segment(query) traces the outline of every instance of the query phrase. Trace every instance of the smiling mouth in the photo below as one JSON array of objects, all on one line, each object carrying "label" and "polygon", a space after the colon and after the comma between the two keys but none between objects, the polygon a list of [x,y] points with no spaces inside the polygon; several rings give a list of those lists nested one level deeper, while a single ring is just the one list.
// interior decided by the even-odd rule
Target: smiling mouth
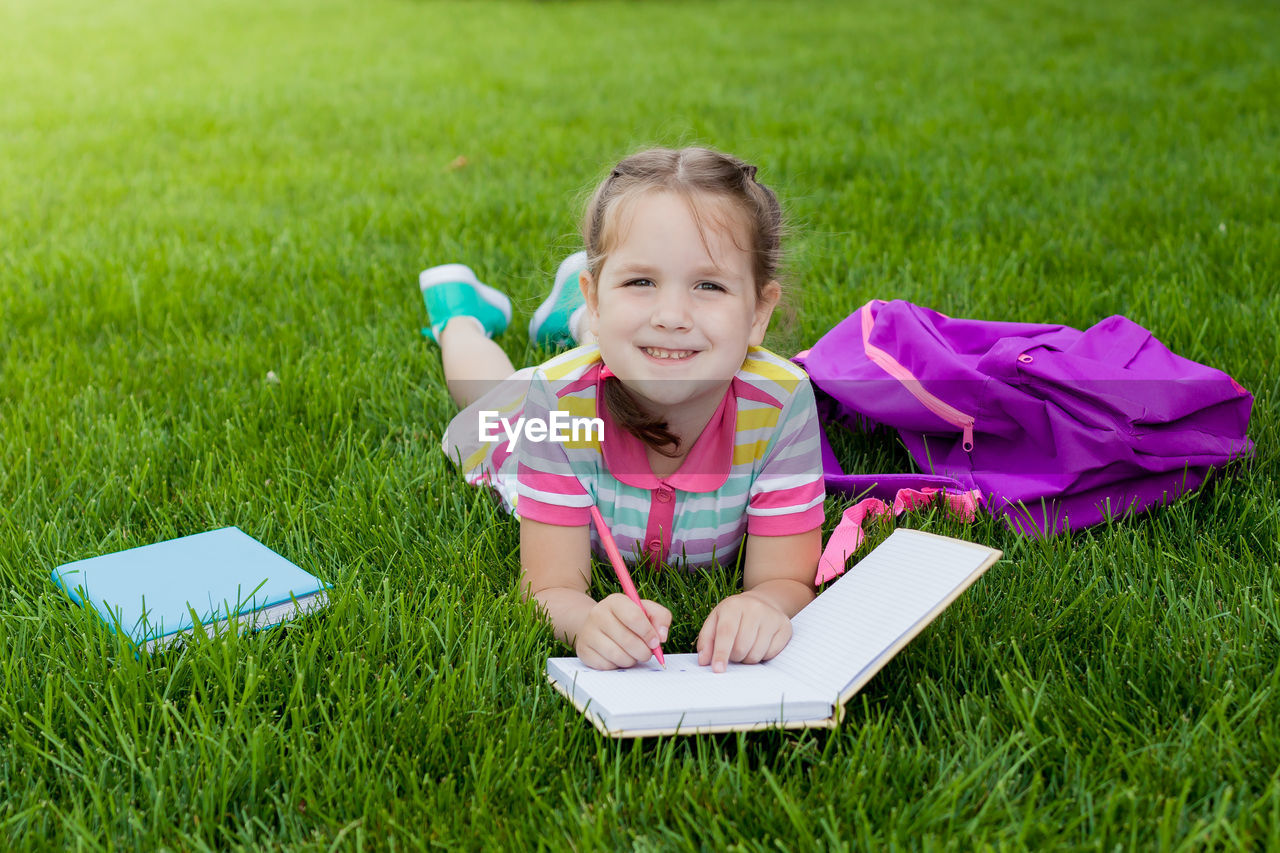
[{"label": "smiling mouth", "polygon": [[662,360],[681,360],[686,359],[696,354],[697,350],[685,350],[669,349],[650,347],[640,347],[644,353],[652,358]]}]

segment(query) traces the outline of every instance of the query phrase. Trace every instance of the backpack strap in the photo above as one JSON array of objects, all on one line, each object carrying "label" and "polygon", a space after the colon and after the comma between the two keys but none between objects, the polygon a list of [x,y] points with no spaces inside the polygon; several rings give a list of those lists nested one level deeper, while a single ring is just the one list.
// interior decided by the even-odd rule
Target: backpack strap
[{"label": "backpack strap", "polygon": [[829,581],[844,572],[846,562],[863,544],[865,537],[863,525],[866,520],[890,514],[899,515],[906,510],[929,504],[940,495],[952,512],[966,521],[972,521],[982,500],[979,490],[967,490],[957,481],[946,476],[913,474],[882,474],[854,475],[844,474],[824,432],[820,429],[825,484],[829,489],[866,497],[847,509],[829,538],[820,558],[814,585]]},{"label": "backpack strap", "polygon": [[893,501],[900,490],[944,490],[955,493],[969,491],[958,481],[947,476],[910,473],[894,474],[845,474],[827,438],[825,430],[819,428],[825,486],[828,490],[855,496],[877,498],[883,501]]},{"label": "backpack strap", "polygon": [[956,492],[943,489],[926,488],[919,490],[904,488],[899,490],[890,505],[877,498],[867,498],[848,508],[831,534],[820,558],[815,580],[815,586],[828,581],[845,572],[845,563],[863,544],[865,537],[863,526],[865,520],[892,514],[896,516],[907,510],[928,505],[940,497],[949,511],[965,522],[972,522],[981,503],[978,490]]}]

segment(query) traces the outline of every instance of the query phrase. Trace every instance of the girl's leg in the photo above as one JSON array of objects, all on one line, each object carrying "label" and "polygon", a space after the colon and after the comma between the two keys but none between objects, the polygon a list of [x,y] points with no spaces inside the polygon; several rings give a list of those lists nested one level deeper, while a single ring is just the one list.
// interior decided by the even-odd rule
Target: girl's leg
[{"label": "girl's leg", "polygon": [[438,335],[446,384],[451,396],[461,410],[514,373],[515,369],[503,349],[487,336],[481,323],[473,317],[457,316],[449,320]]},{"label": "girl's leg", "polygon": [[452,263],[427,268],[419,276],[419,285],[432,324],[422,332],[441,347],[443,369],[449,394],[460,408],[464,408],[515,372],[504,351],[490,337],[505,331],[511,318],[511,302],[505,294],[479,281],[473,270],[464,264]]}]

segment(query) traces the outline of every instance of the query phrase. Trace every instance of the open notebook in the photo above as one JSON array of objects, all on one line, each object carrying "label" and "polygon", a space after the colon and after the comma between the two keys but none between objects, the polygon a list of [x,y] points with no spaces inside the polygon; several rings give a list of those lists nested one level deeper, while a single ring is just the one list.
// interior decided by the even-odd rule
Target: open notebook
[{"label": "open notebook", "polygon": [[668,654],[666,672],[652,660],[625,670],[595,671],[574,658],[552,658],[547,661],[547,677],[567,697],[606,735],[624,737],[780,728],[829,727],[838,724],[844,703],[1001,556],[1001,552],[984,546],[914,530],[897,529],[792,619],[793,636],[786,648],[773,659],[757,665],[730,664],[724,674],[697,665],[697,654]]}]

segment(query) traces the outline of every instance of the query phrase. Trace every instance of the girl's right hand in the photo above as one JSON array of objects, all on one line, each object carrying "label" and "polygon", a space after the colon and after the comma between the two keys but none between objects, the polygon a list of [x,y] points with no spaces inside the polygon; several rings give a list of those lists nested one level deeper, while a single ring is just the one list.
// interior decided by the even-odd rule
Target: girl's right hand
[{"label": "girl's right hand", "polygon": [[666,639],[672,617],[668,609],[650,600],[642,600],[643,610],[622,593],[614,593],[599,601],[590,611],[575,640],[575,650],[578,657],[590,668],[605,670],[630,667],[651,657],[654,648]]}]

